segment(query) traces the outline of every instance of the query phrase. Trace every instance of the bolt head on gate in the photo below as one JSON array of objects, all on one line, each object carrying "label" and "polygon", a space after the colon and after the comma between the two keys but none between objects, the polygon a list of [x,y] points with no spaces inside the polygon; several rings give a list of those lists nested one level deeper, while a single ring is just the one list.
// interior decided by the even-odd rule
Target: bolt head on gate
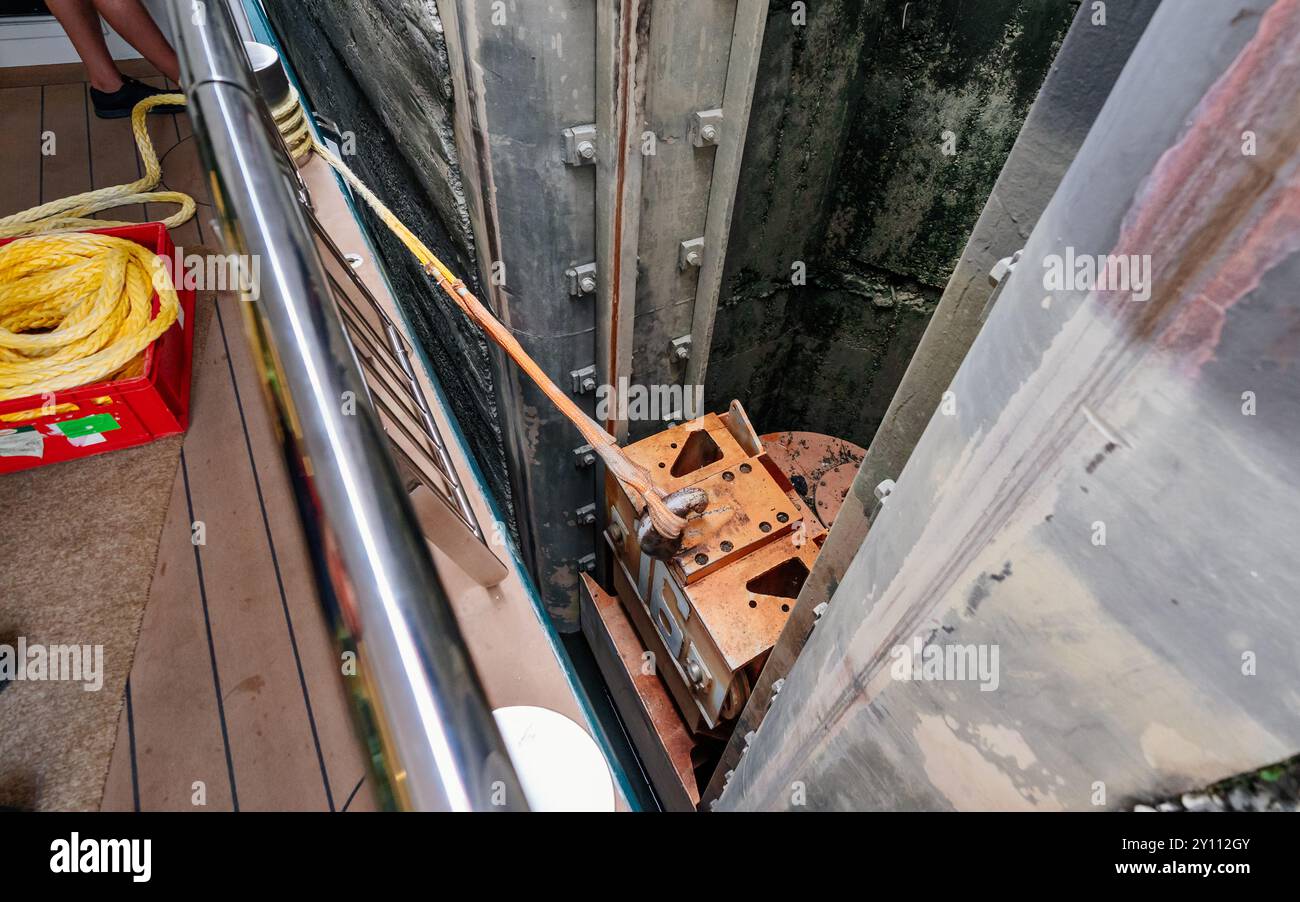
[{"label": "bolt head on gate", "polygon": [[569,267],[565,272],[568,282],[570,295],[574,297],[581,297],[593,293],[597,287],[596,275],[597,271],[596,263],[592,262],[576,266]]},{"label": "bolt head on gate", "polygon": [[720,138],[723,126],[723,114],[721,108],[694,112],[688,130],[690,142],[696,147],[716,146]]},{"label": "bolt head on gate", "polygon": [[689,268],[697,268],[702,266],[705,247],[703,236],[683,241],[679,244],[679,256],[678,265],[680,270],[685,270]]},{"label": "bolt head on gate", "polygon": [[562,132],[564,147],[564,163],[573,166],[579,166],[593,164],[596,158],[596,126],[591,124],[565,128]]},{"label": "bolt head on gate", "polygon": [[675,359],[684,361],[689,359],[691,355],[692,336],[688,334],[672,340],[671,344],[673,355]]},{"label": "bolt head on gate", "polygon": [[594,390],[597,384],[594,364],[570,372],[572,390],[574,394],[585,394]]}]

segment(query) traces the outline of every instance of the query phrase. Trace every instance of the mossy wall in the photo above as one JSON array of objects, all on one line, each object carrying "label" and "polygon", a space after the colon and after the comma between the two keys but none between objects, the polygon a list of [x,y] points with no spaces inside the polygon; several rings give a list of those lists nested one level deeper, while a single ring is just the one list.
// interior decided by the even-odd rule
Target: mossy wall
[{"label": "mossy wall", "polygon": [[834,434],[866,446],[873,435],[1014,141],[1078,5],[1070,0],[911,0],[827,0],[803,4],[773,0],[767,23],[708,372],[707,400],[720,409],[734,396],[743,400],[760,431],[803,429]]}]

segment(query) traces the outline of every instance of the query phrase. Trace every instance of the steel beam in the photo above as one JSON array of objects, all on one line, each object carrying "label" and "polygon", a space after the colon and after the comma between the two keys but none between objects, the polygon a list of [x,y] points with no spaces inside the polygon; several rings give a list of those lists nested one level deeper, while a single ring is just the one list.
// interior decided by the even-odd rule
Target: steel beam
[{"label": "steel beam", "polygon": [[[701,317],[712,320],[766,6],[757,0],[623,0],[501,4],[480,0],[445,0],[440,4],[456,96],[456,138],[483,281],[492,309],[556,383],[576,385],[575,399],[621,441],[660,430],[663,416],[628,424],[617,404],[598,412],[598,398],[613,397],[623,383],[660,388],[681,383],[693,357],[707,353],[707,343],[684,341]],[[574,465],[578,434],[519,373],[499,359],[502,409],[525,554],[549,609],[562,630],[578,628],[578,577],[596,549],[597,527],[576,514],[594,502],[601,468]],[[678,266],[681,242],[704,235],[706,244],[699,268]],[[713,128],[716,140],[692,144],[701,113]]]},{"label": "steel beam", "polygon": [[[595,122],[595,4],[573,0],[547,4],[446,0],[438,5],[444,23],[456,99],[456,142],[488,305],[556,384],[569,384],[569,374],[593,366],[596,356],[593,301],[570,293],[569,269],[595,259],[595,166],[567,164],[564,131]],[[503,429],[506,439],[522,549],[547,608],[562,631],[578,629],[577,586],[583,560],[594,548],[594,529],[579,522],[575,511],[594,501],[596,485],[594,470],[575,466],[572,450],[582,442],[578,433],[533,384],[501,355],[497,355]],[[594,415],[595,393],[575,392],[575,402]]]},{"label": "steel beam", "polygon": [[[715,155],[704,236],[705,254],[700,270],[691,319],[692,350],[686,370],[686,385],[704,385],[735,200],[752,101],[768,6],[767,0],[738,0],[734,21],[723,102],[721,108],[723,124]],[[731,399],[715,399],[719,405],[725,405]]]},{"label": "steel beam", "polygon": [[[596,81],[598,145],[600,149],[596,191],[596,253],[598,277],[596,321],[597,370],[602,384],[618,388],[621,379],[631,379],[633,331],[637,286],[637,243],[641,213],[642,155],[642,121],[645,103],[645,58],[648,36],[643,30],[651,11],[647,0],[618,0],[597,4]],[[628,439],[628,425],[616,404],[601,424],[622,443]]]}]

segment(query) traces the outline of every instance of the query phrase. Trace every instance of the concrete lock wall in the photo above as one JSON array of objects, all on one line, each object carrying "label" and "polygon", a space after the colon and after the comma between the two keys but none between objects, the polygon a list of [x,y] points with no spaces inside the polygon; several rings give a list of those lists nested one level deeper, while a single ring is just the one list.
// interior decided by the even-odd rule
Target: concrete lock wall
[{"label": "concrete lock wall", "polygon": [[829,0],[804,4],[773,2],[769,11],[704,395],[712,408],[741,397],[760,432],[791,428],[824,432],[869,445],[1078,6],[1068,0],[986,0],[974,11],[967,2],[907,3],[878,0]]}]

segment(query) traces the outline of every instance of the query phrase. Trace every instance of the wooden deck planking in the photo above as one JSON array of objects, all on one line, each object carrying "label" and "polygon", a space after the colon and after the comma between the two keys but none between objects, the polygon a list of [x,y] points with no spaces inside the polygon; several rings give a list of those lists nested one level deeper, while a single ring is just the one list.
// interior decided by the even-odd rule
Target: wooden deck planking
[{"label": "wooden deck planking", "polygon": [[[188,192],[196,199],[197,208],[193,223],[204,239],[215,245],[219,243],[219,236],[215,235],[215,208],[211,202],[207,185],[207,174],[202,166],[196,146],[194,149],[179,155],[178,163],[170,168],[170,176],[177,180],[173,183],[177,188]],[[173,117],[179,142],[193,145],[195,140],[191,120],[187,115]]]},{"label": "wooden deck planking", "polygon": [[[209,198],[206,173],[201,165],[188,115],[153,118],[169,122],[174,133],[173,149],[164,164],[164,182],[169,189],[182,191],[191,195],[196,200],[196,212],[194,218],[175,233],[178,247],[195,247],[204,244],[214,247],[219,246],[219,238],[213,234],[212,221],[214,211]],[[169,215],[169,211],[164,207],[163,215]]]},{"label": "wooden deck planking", "polygon": [[[196,152],[177,150],[184,140],[179,122],[188,122],[187,115],[150,115],[146,122],[153,146],[163,168],[162,182],[158,190],[182,191],[195,199],[198,211],[193,219],[172,231],[173,242],[183,254],[186,249],[197,250],[202,241],[199,216],[207,209],[202,202],[206,198],[207,190]],[[156,203],[146,205],[146,215],[152,220],[162,220],[174,214],[178,209],[175,204]],[[143,82],[157,88],[179,90],[166,78],[158,76],[141,78]]]},{"label": "wooden deck planking", "polygon": [[0,168],[0,200],[11,213],[23,210],[40,203],[40,186],[42,162],[40,137],[42,116],[41,108],[42,92],[38,85],[0,89],[0,154],[5,163]]},{"label": "wooden deck planking", "polygon": [[[366,772],[364,760],[358,753],[341,673],[342,663],[331,643],[316,640],[329,630],[314,591],[308,551],[296,513],[289,503],[264,505],[266,540],[275,544],[284,591],[284,619],[293,632],[296,660],[302,674],[302,704],[312,717],[334,806],[340,808]],[[256,376],[250,348],[243,334],[244,323],[238,300],[220,307],[214,338],[219,336],[230,354],[230,372],[236,400],[247,424],[247,457],[263,493],[289,494],[290,488],[282,464],[269,413],[262,401],[262,388]],[[372,810],[376,802],[369,786],[364,784],[349,809]]]},{"label": "wooden deck planking", "polygon": [[[178,470],[160,543],[154,577],[128,689],[129,706],[123,709],[103,806],[107,810],[129,810],[135,807],[133,783],[137,785],[141,810],[230,810],[232,797],[221,714],[216,699],[199,576],[191,534],[185,490],[185,474]],[[200,781],[206,794],[206,809],[192,805],[195,781]],[[209,378],[209,372],[197,372],[196,380]],[[129,743],[131,732],[135,736],[134,750]]]},{"label": "wooden deck planking", "polygon": [[88,100],[83,86],[78,84],[44,86],[42,102],[42,133],[51,133],[54,143],[54,153],[42,156],[42,169],[40,182],[42,203],[91,190],[90,157],[90,145],[88,139],[87,104]]},{"label": "wooden deck planking", "polygon": [[[92,188],[99,189],[134,182],[142,176],[142,168],[136,151],[130,119],[103,120],[95,116],[88,93],[89,85],[82,85],[85,98],[90,145]],[[148,222],[143,204],[132,204],[108,209],[95,214],[95,218],[112,221]]]},{"label": "wooden deck planking", "polygon": [[[10,67],[0,68],[0,89],[15,87],[36,87],[69,84],[83,85],[89,81],[84,65],[79,63],[26,67]],[[158,75],[157,71],[146,60],[136,59],[115,61],[118,69],[123,74],[138,78],[142,78]]]},{"label": "wooden deck planking", "polygon": [[[339,665],[315,594],[305,544],[242,329],[241,300],[226,294],[217,313],[212,291],[203,290],[198,303],[211,305],[206,341],[196,348],[191,423],[171,497],[102,806],[108,810],[220,810],[249,809],[373,809],[374,798],[364,780],[365,750],[352,731]],[[129,122],[95,119],[80,66],[4,71],[0,81],[0,147],[7,164],[0,173],[0,195],[7,213],[81,191],[134,181],[142,174]],[[165,187],[190,193],[200,205],[195,219],[172,232],[177,245],[195,252],[210,238],[212,207],[187,116],[150,116],[148,128],[163,166]],[[175,206],[136,204],[102,212],[99,218],[143,221],[170,216]],[[56,133],[56,154],[42,158],[39,137],[46,128]],[[197,548],[191,543],[191,522],[204,520],[208,544]],[[138,66],[131,73],[161,87],[166,82]],[[196,783],[201,785],[206,805],[195,805]]]},{"label": "wooden deck planking", "polygon": [[[227,368],[227,349],[214,322],[199,362],[203,377],[194,385],[195,401],[202,413],[192,421],[181,468],[188,483],[187,500],[193,521],[203,523],[207,543],[198,548],[203,591],[212,632],[212,655],[218,675],[240,809],[324,809],[328,807],[310,725],[304,706],[280,594],[281,574],[261,522],[262,501],[247,458],[241,408],[233,394]],[[153,654],[152,646],[141,645],[141,657]],[[218,301],[236,311],[239,300]]]},{"label": "wooden deck planking", "polygon": [[116,766],[119,758],[116,754],[117,748],[130,748],[134,738],[132,718],[127,710],[131,705],[131,687],[128,679],[123,713],[119,720],[115,742],[115,754],[111,762],[100,807],[100,811],[128,811],[141,809],[138,798],[138,782],[134,771],[130,764],[130,759],[133,755],[127,757],[127,767]]}]

